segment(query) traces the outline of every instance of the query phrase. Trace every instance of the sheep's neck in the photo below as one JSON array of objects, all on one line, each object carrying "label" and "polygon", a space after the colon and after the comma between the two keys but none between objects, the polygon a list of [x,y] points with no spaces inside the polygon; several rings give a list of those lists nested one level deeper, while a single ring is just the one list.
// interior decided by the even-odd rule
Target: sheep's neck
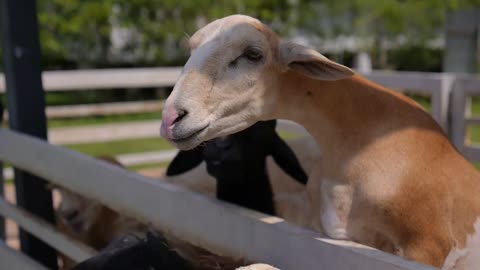
[{"label": "sheep's neck", "polygon": [[230,177],[229,179],[217,179],[217,198],[224,201],[235,204],[271,215],[275,214],[272,189],[266,171],[259,174],[246,174],[239,176],[235,176],[235,180]]},{"label": "sheep's neck", "polygon": [[440,128],[422,108],[414,102],[400,94],[384,88],[365,79],[358,75],[345,79],[336,81],[324,81],[311,79],[294,72],[287,72],[278,83],[275,108],[267,118],[282,118],[292,120],[304,126],[315,139],[320,146],[324,155],[329,155],[339,151],[335,147],[341,146],[348,149],[350,155],[360,147],[368,144],[374,138],[401,129],[419,126],[433,130],[441,136],[444,136]]}]

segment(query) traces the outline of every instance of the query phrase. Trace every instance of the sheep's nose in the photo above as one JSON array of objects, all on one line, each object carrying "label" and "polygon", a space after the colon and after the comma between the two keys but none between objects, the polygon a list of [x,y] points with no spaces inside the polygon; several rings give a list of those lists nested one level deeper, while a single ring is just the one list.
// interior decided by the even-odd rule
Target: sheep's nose
[{"label": "sheep's nose", "polygon": [[177,109],[172,106],[173,107],[167,107],[163,112],[162,117],[161,132],[161,136],[165,137],[166,138],[171,138],[172,136],[172,129],[174,128],[175,124],[181,121],[188,113],[188,111],[183,109]]}]

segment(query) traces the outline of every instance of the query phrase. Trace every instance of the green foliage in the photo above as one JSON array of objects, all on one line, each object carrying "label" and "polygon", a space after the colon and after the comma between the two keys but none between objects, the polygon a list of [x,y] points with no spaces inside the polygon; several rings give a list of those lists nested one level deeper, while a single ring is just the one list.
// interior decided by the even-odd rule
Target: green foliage
[{"label": "green foliage", "polygon": [[[140,48],[142,61],[149,63],[163,63],[167,65],[175,65],[183,62],[186,56],[187,50],[168,50],[174,48],[184,47],[186,39],[200,27],[213,20],[227,15],[239,13],[256,17],[270,24],[279,31],[286,32],[293,27],[298,27],[312,13],[307,10],[309,5],[308,1],[270,0],[266,1],[254,0],[225,0],[221,1],[213,0],[192,1],[188,0],[168,0],[164,1],[152,0],[139,0],[127,1],[115,0],[116,19],[121,25],[138,32],[139,38],[132,40],[126,50],[132,50]],[[301,16],[294,16],[297,8],[303,12]]]},{"label": "green foliage", "polygon": [[41,44],[44,58],[52,59],[71,66],[73,62],[83,66],[92,66],[98,63],[107,61],[107,52],[110,45],[110,36],[111,26],[109,19],[112,8],[112,2],[109,0],[39,0],[37,5]]},{"label": "green foliage", "polygon": [[418,38],[428,38],[437,33],[438,30],[442,30],[442,26],[444,22],[447,12],[479,5],[480,0],[446,0],[442,1],[436,0],[385,0],[381,1],[373,0],[324,0],[323,2],[332,14],[348,14],[353,18],[351,24],[346,26],[341,30],[346,33],[365,34],[371,34],[372,32],[380,34],[394,36],[400,34]]},{"label": "green foliage", "polygon": [[[340,34],[351,34],[365,38],[373,39],[373,43],[365,43],[366,49],[384,60],[381,64],[386,64],[385,42],[394,42],[399,38],[411,40],[416,44],[435,36],[442,31],[447,12],[479,5],[480,0],[349,0],[326,0],[320,1],[294,0],[110,0],[38,0],[40,35],[45,69],[90,67],[171,65],[181,65],[186,59],[188,52],[185,48],[185,40],[199,28],[212,20],[232,14],[239,13],[257,17],[285,36],[299,31],[308,35],[320,35],[324,37],[331,37]],[[113,29],[124,30],[130,34],[125,38],[123,46],[113,53],[111,34]]]},{"label": "green foliage", "polygon": [[421,44],[414,44],[410,45],[406,45],[396,48],[389,50],[388,55],[388,62],[395,70],[412,71],[439,72],[443,71],[442,70],[443,50],[436,48],[429,48]]}]

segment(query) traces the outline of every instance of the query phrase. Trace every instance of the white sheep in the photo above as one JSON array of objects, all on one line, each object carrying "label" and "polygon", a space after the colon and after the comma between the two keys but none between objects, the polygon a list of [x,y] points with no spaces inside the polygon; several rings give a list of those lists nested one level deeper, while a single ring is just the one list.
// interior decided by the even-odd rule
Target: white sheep
[{"label": "white sheep", "polygon": [[313,224],[316,229],[323,231],[332,238],[353,240],[398,254],[419,262],[440,267],[455,242],[460,249],[465,246],[467,235],[473,233],[473,225],[480,213],[480,176],[476,169],[456,151],[442,130],[429,114],[409,98],[367,80],[346,67],[330,60],[314,50],[291,42],[282,41],[273,31],[256,19],[247,16],[233,15],[212,22],[195,33],[190,39],[191,55],[165,105],[162,118],[161,134],[179,149],[188,150],[207,140],[241,131],[259,120],[288,119],[303,125],[316,140],[324,156],[315,166],[308,181],[307,189],[312,208]]}]

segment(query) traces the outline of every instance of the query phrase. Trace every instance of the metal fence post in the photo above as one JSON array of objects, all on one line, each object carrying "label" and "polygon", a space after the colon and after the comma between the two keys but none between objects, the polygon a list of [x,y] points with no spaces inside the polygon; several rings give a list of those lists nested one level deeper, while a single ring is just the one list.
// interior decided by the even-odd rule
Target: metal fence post
[{"label": "metal fence post", "polygon": [[[7,90],[7,101],[10,128],[45,140],[47,135],[46,124],[44,96],[42,85],[40,62],[40,50],[36,9],[36,1],[28,0],[0,0],[0,6],[4,54],[4,67]],[[54,223],[54,216],[51,192],[47,188],[45,181],[37,177],[23,171],[15,169],[15,181],[17,204],[32,213],[50,222]],[[21,250],[50,269],[58,269],[56,251],[35,237],[21,230],[20,235]]]},{"label": "metal fence post", "polygon": [[[1,160],[0,162],[0,197],[3,197],[4,195],[4,181],[3,168],[3,164]],[[5,220],[1,215],[0,217],[0,240],[6,240],[5,221]],[[3,107],[1,99],[0,102],[0,129],[3,122]]]},{"label": "metal fence post", "polygon": [[465,117],[468,112],[468,104],[465,93],[462,88],[461,81],[457,80],[454,84],[451,94],[451,138],[454,145],[458,151],[465,155],[465,140],[466,140],[465,136],[466,132]]}]

